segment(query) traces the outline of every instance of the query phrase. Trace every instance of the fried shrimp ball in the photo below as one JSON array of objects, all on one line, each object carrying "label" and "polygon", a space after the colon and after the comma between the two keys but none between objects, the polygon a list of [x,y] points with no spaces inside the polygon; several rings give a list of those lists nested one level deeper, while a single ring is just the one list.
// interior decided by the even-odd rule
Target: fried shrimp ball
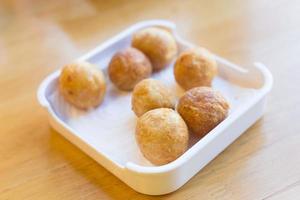
[{"label": "fried shrimp ball", "polygon": [[169,64],[170,64],[177,54],[177,45],[175,40],[172,34],[166,30],[160,28],[154,27],[151,27],[140,30],[133,35],[132,42],[132,46],[142,51],[150,60],[152,64],[154,72],[160,70],[164,68]]},{"label": "fried shrimp ball", "polygon": [[98,106],[102,101],[105,95],[106,85],[104,76],[101,70],[97,69],[94,65],[86,62],[80,62],[76,63],[70,64],[64,66],[61,72],[59,79],[59,90],[62,95],[68,102],[77,107],[81,109],[86,109]]},{"label": "fried shrimp ball", "polygon": [[180,98],[177,106],[177,110],[184,120],[189,128],[193,133],[198,135],[202,138],[204,136],[226,118],[229,110],[229,105],[225,98],[218,92],[208,87],[197,87],[188,91]]},{"label": "fried shrimp ball", "polygon": [[180,156],[187,150],[189,137],[188,129],[184,121],[179,114],[175,111],[171,109],[165,108],[158,108],[160,109],[155,109],[148,112],[143,115],[138,120],[136,128],[136,139],[139,147],[143,155],[147,159],[152,163],[156,165],[163,165],[168,163],[176,159]]},{"label": "fried shrimp ball", "polygon": [[175,100],[176,102],[175,96],[170,90],[169,88],[164,85],[159,81],[154,79],[144,79],[136,85],[133,91],[132,96],[131,102],[132,104],[132,109],[138,117],[142,115],[146,112],[153,109],[158,108],[170,108],[174,109],[175,107]]},{"label": "fried shrimp ball", "polygon": [[111,60],[108,68],[108,72],[110,79],[118,89],[129,91],[132,90],[137,83],[144,79],[149,77],[152,72],[152,68],[151,64],[149,60],[142,52],[135,48],[127,48],[127,49],[120,51],[115,54]]},{"label": "fried shrimp ball", "polygon": [[203,48],[196,48],[194,49],[190,49],[183,52],[178,57],[174,66],[174,75],[177,82],[181,87],[187,90],[194,87],[205,86],[211,86],[212,80],[216,76],[217,72],[217,64],[211,53],[207,50]]}]

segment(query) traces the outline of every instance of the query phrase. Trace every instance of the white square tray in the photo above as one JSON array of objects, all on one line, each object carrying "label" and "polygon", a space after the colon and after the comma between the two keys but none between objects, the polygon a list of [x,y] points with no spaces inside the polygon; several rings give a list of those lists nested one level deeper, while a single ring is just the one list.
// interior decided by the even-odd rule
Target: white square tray
[{"label": "white square tray", "polygon": [[[160,166],[153,166],[142,156],[136,144],[134,135],[136,119],[134,114],[131,110],[131,93],[119,91],[113,87],[106,74],[108,88],[104,101],[98,108],[87,111],[81,111],[68,104],[57,92],[57,82],[60,70],[49,75],[41,84],[38,90],[38,98],[40,103],[48,112],[50,124],[62,135],[135,190],[141,193],[153,195],[157,195],[169,193],[178,189],[237,138],[263,114],[266,95],[272,87],[272,75],[262,63],[255,63],[253,67],[246,70],[215,55],[218,64],[219,76],[213,80],[213,87],[220,91],[230,103],[231,107],[228,117],[207,135],[199,141],[195,138],[191,139],[189,149],[178,159],[166,165]],[[180,38],[176,33],[174,23],[162,20],[153,20],[139,23],[132,26],[80,58],[77,60],[84,60],[95,64],[105,70],[113,54],[120,49],[130,46],[132,33],[142,28],[153,26],[159,26],[169,29],[175,36],[180,52],[193,45]],[[178,97],[184,92],[178,87],[173,77],[173,64],[166,69],[152,76],[160,80],[171,87]]]}]

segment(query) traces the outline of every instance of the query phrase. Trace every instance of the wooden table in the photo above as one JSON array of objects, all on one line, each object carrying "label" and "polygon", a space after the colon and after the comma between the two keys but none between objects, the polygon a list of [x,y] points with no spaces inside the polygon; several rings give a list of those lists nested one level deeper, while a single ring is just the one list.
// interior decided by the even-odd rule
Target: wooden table
[{"label": "wooden table", "polygon": [[[0,3],[0,154],[0,199],[153,199],[296,199],[300,198],[300,92],[300,2],[295,0],[288,1],[278,0],[259,0],[237,1],[232,0],[186,1],[161,0],[157,1],[84,1],[80,0],[68,1],[7,0]],[[202,46],[241,65],[251,65],[253,61],[263,61],[274,75],[275,83],[269,98],[265,115],[242,136],[180,189],[172,194],[156,197],[146,196],[135,192],[110,173],[49,127],[45,111],[37,104],[36,91],[41,80],[54,70],[71,61],[135,22],[153,18],[169,19],[177,23],[181,35]]]}]

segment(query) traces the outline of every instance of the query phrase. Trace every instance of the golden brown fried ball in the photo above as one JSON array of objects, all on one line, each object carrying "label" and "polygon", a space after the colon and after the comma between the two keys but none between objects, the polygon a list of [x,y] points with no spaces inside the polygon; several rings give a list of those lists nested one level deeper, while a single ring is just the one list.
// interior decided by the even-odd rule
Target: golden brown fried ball
[{"label": "golden brown fried ball", "polygon": [[105,79],[103,74],[101,70],[97,69],[96,66],[86,62],[79,62],[64,66],[61,72],[59,79],[59,91],[67,101],[77,107],[82,109],[86,109],[98,106],[102,102],[105,92],[106,88]]},{"label": "golden brown fried ball", "polygon": [[142,51],[150,60],[152,64],[154,72],[162,69],[168,65],[174,59],[177,54],[177,45],[175,40],[172,34],[166,30],[160,28],[154,27],[149,27],[151,28],[146,28],[139,31],[134,34],[132,40],[132,46]]},{"label": "golden brown fried ball", "polygon": [[188,147],[188,143],[189,137],[188,129],[184,121],[177,112],[171,109],[165,108],[158,108],[150,111],[141,116],[138,120],[136,128],[136,139],[139,147],[143,155],[152,163],[156,165],[163,165],[168,163],[176,159],[186,151]]},{"label": "golden brown fried ball", "polygon": [[152,72],[152,68],[151,64],[149,60],[142,52],[137,49],[133,48],[127,48],[127,49],[120,51],[115,54],[111,60],[108,68],[108,72],[110,79],[114,84],[118,88],[122,90],[128,90],[126,91],[132,90],[137,83],[144,79],[149,77]]},{"label": "golden brown fried ball", "polygon": [[190,49],[185,51],[181,53],[179,57],[178,57],[174,66],[174,75],[177,82],[181,87],[187,90],[194,87],[205,86],[211,86],[212,80],[216,76],[217,72],[217,64],[211,53],[207,50],[203,48],[196,48],[194,49]]},{"label": "golden brown fried ball", "polygon": [[206,135],[210,131],[226,118],[229,108],[229,104],[221,94],[211,88],[207,87],[197,87],[188,91],[180,98],[177,106],[177,110],[184,120],[191,131],[196,134],[202,137]]},{"label": "golden brown fried ball", "polygon": [[169,88],[164,85],[159,81],[154,79],[144,79],[136,85],[133,91],[131,102],[132,104],[132,109],[138,117],[142,115],[146,112],[153,109],[160,108],[170,108],[174,109],[175,107],[175,103],[176,99],[175,95],[171,92]]}]

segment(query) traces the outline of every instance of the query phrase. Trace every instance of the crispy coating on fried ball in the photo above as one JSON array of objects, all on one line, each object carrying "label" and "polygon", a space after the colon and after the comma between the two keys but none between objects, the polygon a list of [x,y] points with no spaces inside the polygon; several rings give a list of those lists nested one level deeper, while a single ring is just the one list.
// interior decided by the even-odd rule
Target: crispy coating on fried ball
[{"label": "crispy coating on fried ball", "polygon": [[197,87],[188,91],[180,98],[177,106],[177,110],[184,120],[191,131],[201,137],[205,136],[209,132],[227,117],[228,112],[229,108],[229,104],[219,91],[218,92],[208,87]]},{"label": "crispy coating on fried ball", "polygon": [[159,81],[154,79],[144,79],[136,85],[133,91],[132,96],[131,102],[132,104],[132,109],[138,117],[142,115],[146,112],[153,109],[160,108],[170,108],[174,109],[175,107],[176,96],[170,91],[171,90]]},{"label": "crispy coating on fried ball", "polygon": [[138,120],[136,128],[136,139],[139,147],[143,155],[152,163],[156,165],[163,165],[173,161],[183,154],[187,150],[189,137],[188,129],[184,121],[179,114],[175,111],[171,109],[165,108],[158,108],[150,111],[141,116]]},{"label": "crispy coating on fried ball", "polygon": [[115,86],[121,90],[129,91],[132,90],[137,83],[146,78],[150,77],[152,72],[152,68],[151,64],[149,60],[142,52],[135,48],[127,48],[127,49],[117,52],[112,58],[109,64],[108,71],[109,76],[111,81],[113,82]]},{"label": "crispy coating on fried ball", "polygon": [[203,48],[196,48],[190,49],[185,51],[181,53],[179,57],[178,57],[174,66],[174,75],[177,82],[181,87],[187,90],[194,87],[205,86],[211,86],[212,80],[216,76],[217,72],[217,64],[211,53],[207,50]]},{"label": "crispy coating on fried ball", "polygon": [[104,76],[101,70],[97,69],[96,66],[86,62],[79,62],[71,64],[65,65],[62,70],[59,79],[59,90],[63,97],[70,103],[78,108],[82,109],[86,109],[98,106],[102,101],[104,97],[106,89],[106,85]]},{"label": "crispy coating on fried ball", "polygon": [[132,42],[132,46],[142,51],[150,60],[152,64],[154,72],[160,70],[164,68],[169,64],[170,64],[177,54],[177,45],[175,40],[172,34],[166,30],[160,28],[154,27],[151,27],[140,30],[133,34]]}]

